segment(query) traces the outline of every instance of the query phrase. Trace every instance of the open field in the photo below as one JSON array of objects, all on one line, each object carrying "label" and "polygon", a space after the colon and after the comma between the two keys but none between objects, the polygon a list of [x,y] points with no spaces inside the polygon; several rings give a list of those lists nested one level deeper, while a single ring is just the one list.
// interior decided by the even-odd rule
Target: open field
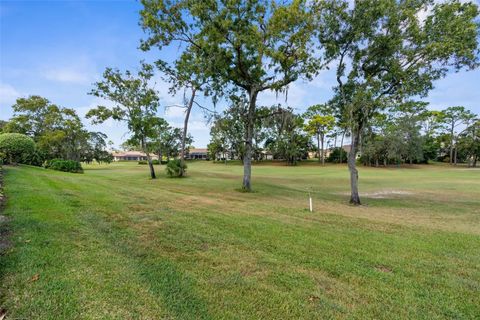
[{"label": "open field", "polygon": [[[184,179],[168,179],[163,176],[163,165],[158,180],[149,180],[147,167],[131,163],[86,166],[85,174],[71,174],[23,166],[5,168],[5,189],[8,201],[3,214],[10,217],[9,228],[13,248],[0,258],[0,302],[11,319],[324,319],[330,318],[425,319],[447,318],[470,319],[480,318],[480,170],[430,166],[396,169],[360,168],[360,186],[366,206],[352,207],[348,205],[348,172],[344,166],[320,167],[314,164],[291,167],[276,165],[259,165],[253,167],[253,193],[240,193],[242,166],[198,162],[189,164],[189,176]],[[308,211],[307,189],[312,189],[314,213]]]}]

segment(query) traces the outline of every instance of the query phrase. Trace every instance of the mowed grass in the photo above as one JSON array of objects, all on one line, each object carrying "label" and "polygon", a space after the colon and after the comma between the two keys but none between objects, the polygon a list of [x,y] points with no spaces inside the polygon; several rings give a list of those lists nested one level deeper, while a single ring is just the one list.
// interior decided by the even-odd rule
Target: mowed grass
[{"label": "mowed grass", "polygon": [[[345,166],[320,166],[308,163],[297,167],[267,164],[256,165],[253,169],[253,193],[239,193],[242,166],[195,162],[189,164],[189,176],[184,179],[168,179],[163,176],[163,166],[158,166],[160,179],[149,180],[147,167],[131,163],[86,166],[84,175],[70,174],[23,166],[5,168],[5,189],[8,200],[4,214],[10,217],[9,227],[13,248],[0,258],[1,304],[10,319],[364,319],[478,319],[480,315],[480,170],[433,166],[381,169],[360,167],[360,186],[365,206],[353,207],[348,205],[348,173]],[[308,190],[313,195],[314,213],[308,211]]]}]

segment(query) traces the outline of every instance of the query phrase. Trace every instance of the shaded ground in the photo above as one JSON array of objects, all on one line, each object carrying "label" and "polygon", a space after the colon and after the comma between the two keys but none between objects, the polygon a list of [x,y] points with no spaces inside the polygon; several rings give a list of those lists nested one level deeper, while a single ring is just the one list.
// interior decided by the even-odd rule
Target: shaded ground
[{"label": "shaded ground", "polygon": [[[256,192],[248,194],[238,192],[242,170],[240,166],[198,162],[189,164],[189,178],[149,180],[147,167],[127,163],[86,167],[85,174],[77,175],[26,167],[7,168],[6,191],[9,200],[5,212],[11,219],[14,249],[0,261],[2,304],[12,318],[45,319],[222,319],[417,318],[477,318],[480,314],[480,170],[457,170],[442,166],[432,166],[415,169],[386,169],[360,168],[361,189],[364,193],[366,206],[352,207],[347,204],[348,173],[345,167],[308,165],[296,167],[262,165],[253,168],[253,185]],[[314,213],[308,211],[307,190],[314,196]]]}]

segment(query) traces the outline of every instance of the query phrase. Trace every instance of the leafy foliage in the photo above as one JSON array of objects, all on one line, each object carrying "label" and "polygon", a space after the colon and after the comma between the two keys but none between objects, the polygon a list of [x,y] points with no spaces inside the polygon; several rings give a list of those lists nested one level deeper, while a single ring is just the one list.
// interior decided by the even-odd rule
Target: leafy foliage
[{"label": "leafy foliage", "polygon": [[[434,81],[443,77],[451,70],[472,69],[478,65],[478,26],[475,20],[478,15],[478,6],[473,3],[462,3],[458,1],[448,1],[444,3],[436,3],[427,0],[415,1],[370,0],[356,1],[351,6],[349,1],[327,0],[318,0],[315,5],[318,39],[325,53],[325,58],[336,70],[337,85],[335,89],[336,94],[331,103],[337,107],[337,112],[349,126],[352,134],[352,146],[348,161],[351,180],[351,204],[361,204],[358,192],[358,172],[355,165],[361,134],[374,116],[392,104],[401,103],[407,98],[413,96],[425,96],[432,87]],[[428,12],[425,19],[418,18],[426,9]]]},{"label": "leafy foliage", "polygon": [[325,161],[324,150],[324,144],[326,135],[332,131],[334,127],[335,123],[335,118],[333,115],[333,110],[326,105],[315,105],[310,107],[309,107],[307,111],[304,116],[307,118],[307,123],[305,126],[305,131],[311,135],[317,137],[317,147],[320,153],[319,160],[323,165]]},{"label": "leafy foliage", "polygon": [[49,100],[39,96],[31,96],[27,98],[19,98],[13,106],[14,115],[4,127],[4,131],[21,133],[30,136],[36,143],[37,150],[31,162],[36,164],[40,164],[45,160],[56,158],[69,159],[77,161],[82,161],[91,162],[95,160],[99,162],[107,162],[111,161],[111,156],[106,150],[105,134],[98,132],[90,132],[85,129],[79,117],[74,109],[63,108],[49,102]]},{"label": "leafy foliage", "polygon": [[[155,159],[151,161],[153,165],[159,165],[160,163],[160,161],[156,159]],[[144,165],[148,164],[148,162],[144,160],[142,160],[137,162],[139,163],[137,164]]]},{"label": "leafy foliage", "polygon": [[180,159],[173,159],[168,162],[165,169],[166,172],[169,177],[182,177],[186,174],[187,167],[186,163],[181,161]]},{"label": "leafy foliage", "polygon": [[199,71],[203,75],[199,78],[212,80],[210,89],[221,95],[240,94],[247,98],[248,111],[244,115],[246,126],[243,189],[251,191],[251,162],[253,154],[253,137],[258,94],[266,90],[285,91],[286,86],[302,76],[310,77],[312,73],[311,36],[313,30],[312,17],[305,1],[280,2],[274,1],[190,1],[186,0],[170,1],[142,0],[144,8],[141,12],[141,24],[150,36],[141,45],[145,49],[155,46],[162,48],[174,42],[178,42],[190,48],[195,48],[196,57],[202,61]]},{"label": "leafy foliage", "polygon": [[27,164],[31,164],[32,160],[31,160],[35,154],[35,144],[33,140],[29,137],[23,134],[17,133],[4,133],[0,135],[0,159],[3,163],[12,164],[23,163]]},{"label": "leafy foliage", "polygon": [[[99,106],[89,111],[86,116],[91,119],[94,124],[102,123],[109,119],[125,122],[132,135],[131,140],[141,147],[150,162],[149,150],[147,144],[147,139],[156,137],[155,125],[158,119],[155,114],[159,105],[159,98],[156,91],[150,87],[149,82],[154,75],[152,66],[142,62],[141,68],[136,75],[127,70],[123,73],[117,69],[107,68],[103,75],[104,80],[95,84],[95,88],[91,92],[92,95],[112,101],[115,105],[109,108],[104,106]],[[150,163],[149,167],[151,178],[155,178],[155,172],[153,167]]]},{"label": "leafy foliage", "polygon": [[80,163],[81,162],[71,160],[55,159],[51,159],[53,160],[48,160],[45,164],[45,168],[60,171],[74,173],[83,173],[83,169]]},{"label": "leafy foliage", "polygon": [[327,159],[327,162],[336,163],[344,163],[347,159],[347,153],[342,147],[338,147],[332,149]]}]

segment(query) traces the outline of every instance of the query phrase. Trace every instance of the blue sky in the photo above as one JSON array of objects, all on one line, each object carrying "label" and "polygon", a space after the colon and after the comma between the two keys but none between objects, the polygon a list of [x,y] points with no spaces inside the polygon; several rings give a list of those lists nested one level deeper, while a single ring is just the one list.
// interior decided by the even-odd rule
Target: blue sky
[{"label": "blue sky", "polygon": [[[177,48],[171,48],[163,52],[155,51],[147,53],[138,50],[139,42],[144,35],[138,24],[140,5],[137,1],[10,1],[0,0],[0,119],[7,120],[12,116],[11,106],[19,96],[40,95],[59,105],[76,109],[82,117],[91,107],[103,102],[87,94],[91,90],[93,82],[99,80],[104,68],[109,66],[135,70],[141,58],[151,62],[157,58],[172,59],[177,53]],[[435,88],[426,100],[430,102],[430,109],[441,109],[456,105],[462,105],[480,115],[480,70],[451,74],[445,79],[437,82]],[[331,72],[325,71],[310,83],[300,81],[290,86],[287,103],[283,96],[277,97],[274,93],[266,92],[259,97],[259,103],[265,105],[276,103],[288,104],[300,112],[304,110],[310,105],[327,101],[330,97],[334,79]],[[201,111],[195,110],[192,116],[190,125],[195,147],[205,147],[209,140],[209,127],[205,122]],[[85,119],[85,123],[92,130],[104,131],[118,146],[124,139],[127,131],[125,125],[110,121],[100,126],[92,126]],[[154,87],[160,92],[163,106],[181,103],[181,96],[174,97],[168,96],[168,86],[158,78]],[[183,110],[173,108],[166,111],[163,107],[159,111],[159,115],[165,117],[172,125],[182,127]]]}]

